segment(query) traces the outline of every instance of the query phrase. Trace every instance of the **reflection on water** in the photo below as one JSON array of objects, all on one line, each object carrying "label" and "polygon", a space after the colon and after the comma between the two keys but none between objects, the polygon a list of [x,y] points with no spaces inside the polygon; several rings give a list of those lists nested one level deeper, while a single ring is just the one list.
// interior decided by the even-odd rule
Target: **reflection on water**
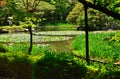
[{"label": "reflection on water", "polygon": [[[41,44],[45,46],[51,46],[51,50],[57,52],[72,52],[72,47],[71,46],[73,39],[74,41],[75,36],[72,36],[72,39],[65,40],[59,41],[50,41],[39,43],[40,46]],[[34,44],[35,44],[35,43],[34,42]],[[37,42],[37,44],[38,44],[38,43]]]},{"label": "reflection on water", "polygon": [[[43,36],[45,35],[40,36],[38,35],[39,36],[34,35],[33,40],[33,44],[37,46],[43,46],[41,47],[50,46],[52,51],[61,52],[72,52],[72,47],[71,46],[72,42],[74,39],[76,35],[68,35],[66,36],[60,35],[56,36],[58,35],[52,36],[54,35],[48,36],[50,35],[46,36],[47,35]],[[20,33],[18,38],[18,34],[6,34],[8,35],[4,35],[0,36],[2,37],[0,41],[0,44],[4,44],[10,46],[17,44],[24,44],[25,46],[25,44],[29,45],[29,40],[28,42],[29,38],[29,36],[30,35],[26,34],[22,35],[24,34],[20,35]],[[8,38],[9,37],[11,38]]]}]

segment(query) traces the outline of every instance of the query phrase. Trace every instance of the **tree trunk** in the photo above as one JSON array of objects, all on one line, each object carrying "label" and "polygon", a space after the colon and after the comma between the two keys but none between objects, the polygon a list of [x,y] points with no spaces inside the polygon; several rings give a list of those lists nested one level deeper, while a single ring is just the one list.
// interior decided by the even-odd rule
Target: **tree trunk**
[{"label": "tree trunk", "polygon": [[31,54],[33,44],[32,41],[32,27],[30,26],[27,28],[29,29],[30,37],[30,46],[28,50],[28,54]]}]

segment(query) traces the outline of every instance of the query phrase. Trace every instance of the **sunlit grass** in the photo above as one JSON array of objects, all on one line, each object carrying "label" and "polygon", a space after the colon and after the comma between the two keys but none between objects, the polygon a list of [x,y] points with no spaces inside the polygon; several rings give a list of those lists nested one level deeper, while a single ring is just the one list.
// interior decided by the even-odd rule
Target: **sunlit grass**
[{"label": "sunlit grass", "polygon": [[46,24],[46,26],[51,26],[64,27],[68,27],[75,26],[77,25],[66,23],[64,23],[60,22],[62,23],[51,24],[47,23],[49,24]]},{"label": "sunlit grass", "polygon": [[[120,57],[119,51],[120,51],[119,47],[120,49],[120,44],[115,42],[109,41],[109,39],[106,39],[110,37],[115,33],[108,33],[104,32],[102,33],[95,33],[97,34],[93,33],[89,33],[89,49],[90,57],[93,58],[101,60],[109,61],[114,62],[112,61],[117,61],[120,59],[119,55]],[[74,42],[73,43],[73,49],[75,50],[74,53],[76,53],[78,55],[85,57],[86,53],[84,52],[86,52],[85,45],[85,35],[83,34],[78,36],[77,36]]]}]

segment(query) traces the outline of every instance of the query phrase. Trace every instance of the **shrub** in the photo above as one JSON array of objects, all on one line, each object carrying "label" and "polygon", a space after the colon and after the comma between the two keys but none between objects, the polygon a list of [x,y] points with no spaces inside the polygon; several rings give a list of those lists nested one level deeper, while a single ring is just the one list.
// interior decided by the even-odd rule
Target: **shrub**
[{"label": "shrub", "polygon": [[22,26],[18,26],[15,25],[11,26],[2,26],[1,28],[4,34],[5,33],[11,33],[24,31],[24,28]]},{"label": "shrub", "polygon": [[14,54],[10,53],[4,53],[6,54],[2,53],[4,54],[0,54],[0,78],[4,79],[6,77],[12,79],[32,79],[32,67],[30,61],[28,59],[27,55],[26,55],[22,53],[18,53]]},{"label": "shrub", "polygon": [[120,70],[118,69],[114,69],[110,70],[105,71],[107,72],[100,73],[99,77],[97,78],[102,79],[120,79]]},{"label": "shrub", "polygon": [[119,42],[120,42],[120,33],[118,33],[114,34],[113,37],[112,35],[110,40],[112,41]]},{"label": "shrub", "polygon": [[6,48],[1,45],[0,46],[0,52],[4,53],[8,51]]},{"label": "shrub", "polygon": [[34,75],[35,79],[79,79],[83,77],[84,77],[87,72],[87,68],[81,63],[80,62],[78,63],[74,60],[73,56],[68,54],[63,53],[55,54],[51,53],[47,53],[46,55],[45,53],[45,56],[36,62],[34,69]]},{"label": "shrub", "polygon": [[50,31],[54,31],[58,30],[58,27],[56,26],[50,26],[46,27],[46,30]]},{"label": "shrub", "polygon": [[5,77],[12,79],[78,79],[82,78],[86,75],[87,71],[87,68],[84,63],[79,61],[75,60],[73,55],[66,53],[54,53],[48,52],[43,55],[27,55],[23,53],[1,53],[0,56],[0,79],[7,78]]},{"label": "shrub", "polygon": [[13,54],[14,58],[14,60],[9,63],[9,67],[11,71],[12,74],[13,72],[13,76],[16,78],[14,79],[32,79],[32,66],[30,61],[27,56],[28,55],[25,55],[21,53],[19,53],[19,54],[14,56]]}]

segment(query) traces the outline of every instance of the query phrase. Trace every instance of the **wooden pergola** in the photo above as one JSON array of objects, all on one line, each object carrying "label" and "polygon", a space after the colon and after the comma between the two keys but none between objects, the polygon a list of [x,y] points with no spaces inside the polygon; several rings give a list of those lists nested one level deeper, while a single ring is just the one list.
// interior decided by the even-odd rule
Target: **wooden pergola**
[{"label": "wooden pergola", "polygon": [[89,66],[90,61],[89,52],[89,32],[88,27],[89,29],[88,22],[88,11],[87,13],[88,7],[89,7],[102,12],[108,15],[109,16],[113,17],[119,20],[120,20],[120,14],[110,10],[105,7],[101,6],[102,5],[98,5],[92,4],[92,3],[85,0],[77,0],[84,5],[85,19],[85,33],[86,47],[86,61]]}]

